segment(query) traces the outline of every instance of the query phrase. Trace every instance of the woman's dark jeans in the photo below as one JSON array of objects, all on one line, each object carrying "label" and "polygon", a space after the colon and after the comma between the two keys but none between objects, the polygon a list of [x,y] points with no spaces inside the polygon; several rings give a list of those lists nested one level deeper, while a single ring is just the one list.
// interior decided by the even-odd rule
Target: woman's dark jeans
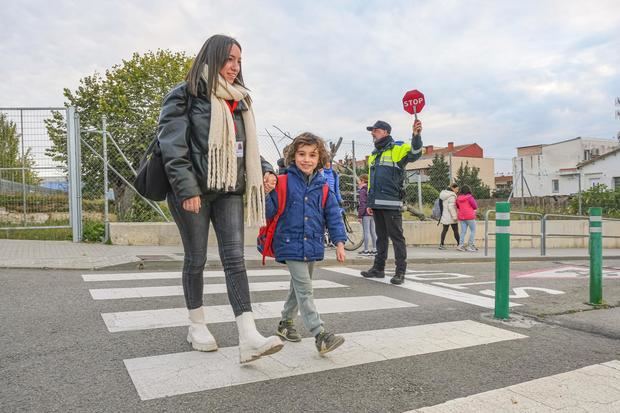
[{"label": "woman's dark jeans", "polygon": [[219,253],[224,269],[228,295],[235,317],[239,316],[244,312],[252,311],[247,274],[245,266],[244,257],[243,195],[231,194],[223,194],[207,204],[202,196],[202,205],[198,214],[184,210],[181,201],[176,198],[173,193],[169,193],[167,199],[171,213],[179,229],[185,253],[182,276],[182,280],[186,305],[188,309],[200,308],[203,304],[203,273],[206,261],[209,226],[211,221],[217,238]]}]

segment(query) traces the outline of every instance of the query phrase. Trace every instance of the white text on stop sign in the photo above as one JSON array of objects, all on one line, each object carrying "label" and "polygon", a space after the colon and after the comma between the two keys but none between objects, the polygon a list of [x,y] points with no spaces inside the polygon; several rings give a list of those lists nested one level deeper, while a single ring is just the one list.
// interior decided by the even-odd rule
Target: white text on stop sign
[{"label": "white text on stop sign", "polygon": [[418,98],[416,99],[411,99],[403,102],[404,106],[404,107],[413,106],[417,106],[423,103],[423,98]]}]

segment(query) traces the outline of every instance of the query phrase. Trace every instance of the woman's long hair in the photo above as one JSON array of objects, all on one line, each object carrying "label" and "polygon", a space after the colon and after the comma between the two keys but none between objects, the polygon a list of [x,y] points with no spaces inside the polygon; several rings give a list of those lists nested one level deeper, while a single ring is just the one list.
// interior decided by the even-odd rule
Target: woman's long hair
[{"label": "woman's long hair", "polygon": [[[208,96],[216,92],[218,86],[217,77],[221,68],[222,68],[229,58],[231,47],[236,44],[241,51],[241,46],[237,40],[231,37],[224,35],[214,35],[207,39],[194,60],[186,78],[188,90],[191,95],[198,96],[201,79],[205,64],[208,65],[208,79],[205,94]],[[243,80],[242,71],[240,66],[239,71],[234,83],[245,87]]]}]

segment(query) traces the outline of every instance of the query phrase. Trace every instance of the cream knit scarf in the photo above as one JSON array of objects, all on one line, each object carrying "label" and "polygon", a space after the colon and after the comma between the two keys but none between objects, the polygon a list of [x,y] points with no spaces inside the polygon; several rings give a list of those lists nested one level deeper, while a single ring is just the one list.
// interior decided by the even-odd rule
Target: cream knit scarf
[{"label": "cream knit scarf", "polygon": [[[218,83],[217,92],[210,95],[211,109],[211,116],[208,140],[208,162],[207,187],[214,190],[227,191],[236,185],[237,177],[236,139],[234,121],[226,100],[243,101],[249,109],[242,112],[246,138],[245,145],[245,174],[246,184],[245,195],[247,206],[247,225],[258,224],[265,225],[265,203],[261,165],[254,114],[251,106],[246,98],[249,94],[248,90],[237,84],[230,84],[218,73]],[[208,69],[205,64],[202,76],[206,82]]]}]

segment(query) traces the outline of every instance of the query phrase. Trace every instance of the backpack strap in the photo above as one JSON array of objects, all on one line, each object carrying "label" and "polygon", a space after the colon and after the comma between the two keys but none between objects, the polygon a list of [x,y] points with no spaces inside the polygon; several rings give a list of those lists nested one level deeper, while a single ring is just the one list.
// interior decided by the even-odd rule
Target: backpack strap
[{"label": "backpack strap", "polygon": [[329,192],[329,186],[326,182],[323,187],[323,193],[322,206],[323,210],[325,208]]},{"label": "backpack strap", "polygon": [[[277,181],[275,189],[277,195],[278,205],[278,209],[276,213],[269,223],[269,226],[271,230],[267,232],[266,236],[265,245],[271,249],[273,239],[279,218],[283,213],[286,205],[287,191],[287,182],[288,174],[282,174],[277,176]],[[262,264],[265,265],[266,255],[268,249],[264,247],[262,254]]]}]

